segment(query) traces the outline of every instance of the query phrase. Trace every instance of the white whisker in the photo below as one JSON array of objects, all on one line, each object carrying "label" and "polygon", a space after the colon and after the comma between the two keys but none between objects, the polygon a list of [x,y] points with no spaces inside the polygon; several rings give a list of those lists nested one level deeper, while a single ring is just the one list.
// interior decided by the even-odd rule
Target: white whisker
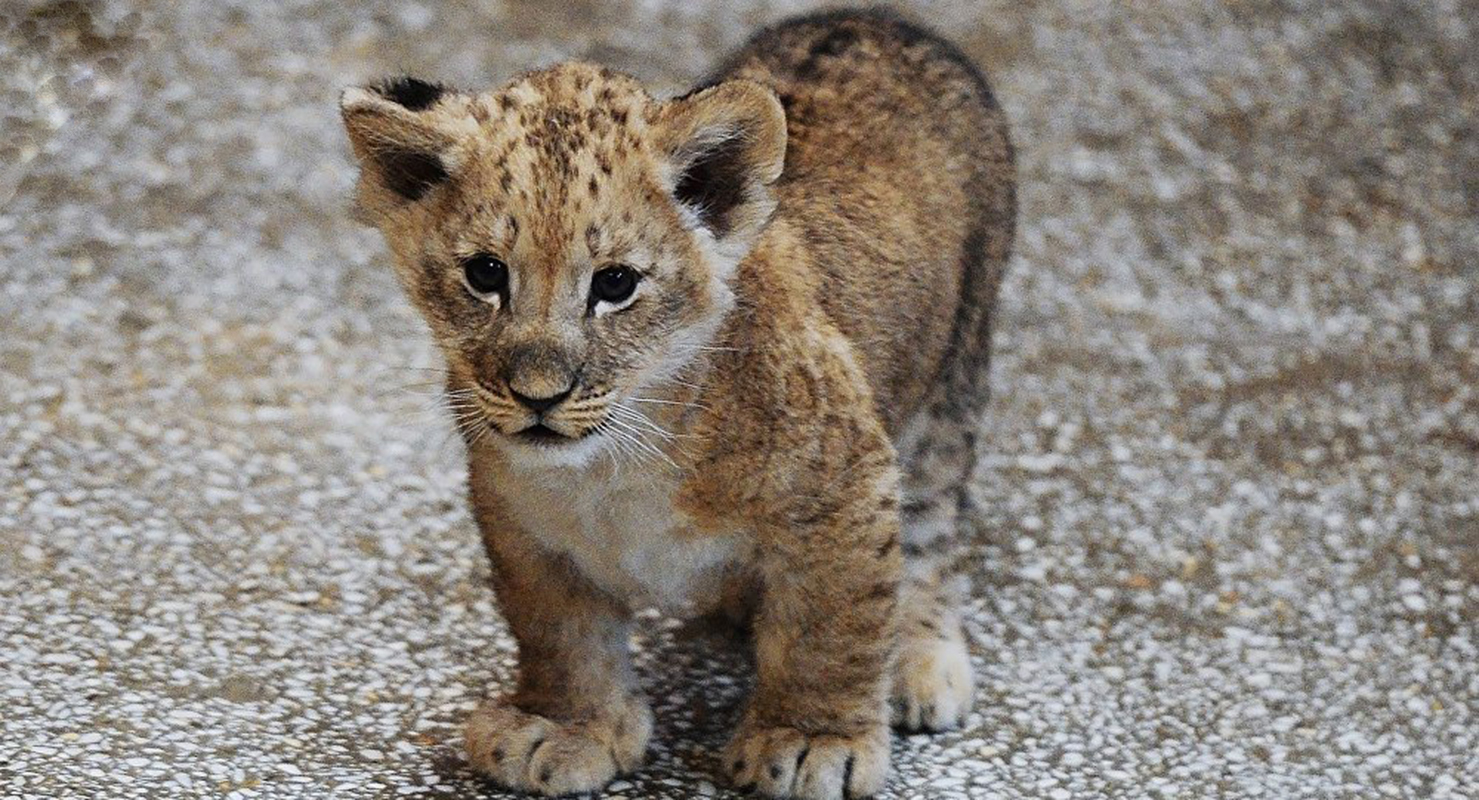
[{"label": "white whisker", "polygon": [[641,430],[637,428],[631,423],[616,417],[608,417],[607,421],[616,429],[621,430],[630,436],[631,443],[644,453],[651,457],[660,458],[673,468],[678,469],[677,463],[672,460],[670,456],[659,447],[646,440]]},{"label": "white whisker", "polygon": [[677,436],[658,425],[644,414],[620,405],[612,405],[611,412],[637,425],[651,433],[660,436],[666,441],[672,441]]},{"label": "white whisker", "polygon": [[633,396],[626,399],[632,402],[674,406],[687,408],[690,407],[701,409],[707,411],[713,411],[710,407],[704,404],[693,401],[687,402],[652,398],[638,397]]}]

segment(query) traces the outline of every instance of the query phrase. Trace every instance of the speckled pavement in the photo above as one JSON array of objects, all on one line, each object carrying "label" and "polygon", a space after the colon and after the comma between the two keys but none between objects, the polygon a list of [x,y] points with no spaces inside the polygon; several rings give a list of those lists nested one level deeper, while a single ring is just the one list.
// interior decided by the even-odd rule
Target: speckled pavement
[{"label": "speckled pavement", "polygon": [[[1479,5],[1472,1],[1166,3],[926,3],[916,7],[990,68],[1020,146],[1022,233],[1001,309],[994,409],[982,428],[988,453],[974,482],[975,597],[969,623],[981,690],[965,731],[898,739],[888,798],[1479,798],[1479,50]],[[404,67],[478,86],[562,57],[596,58],[672,92],[788,4],[741,2],[404,3],[208,2],[60,3],[8,0],[0,15],[0,798],[255,798],[502,797],[467,773],[455,744],[460,717],[510,678],[512,648],[485,586],[486,567],[462,498],[458,445],[436,410],[434,356],[389,273],[382,244],[345,215],[352,172],[333,106],[338,87]],[[660,712],[649,765],[604,798],[726,797],[714,760],[747,684],[741,656],[653,617],[638,637],[640,670]]]}]

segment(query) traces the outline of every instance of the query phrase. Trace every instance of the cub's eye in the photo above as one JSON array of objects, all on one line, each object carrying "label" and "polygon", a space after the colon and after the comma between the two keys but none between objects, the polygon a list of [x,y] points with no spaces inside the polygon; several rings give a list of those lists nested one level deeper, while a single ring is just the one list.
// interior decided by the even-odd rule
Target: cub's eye
[{"label": "cub's eye", "polygon": [[593,306],[595,302],[602,301],[614,304],[622,303],[630,297],[636,288],[640,276],[634,269],[624,266],[614,266],[599,270],[594,274],[591,287],[591,301]]},{"label": "cub's eye", "polygon": [[480,254],[466,258],[462,262],[464,279],[470,291],[481,299],[485,299],[506,294],[508,287],[508,269],[505,263],[496,257],[484,254]]}]

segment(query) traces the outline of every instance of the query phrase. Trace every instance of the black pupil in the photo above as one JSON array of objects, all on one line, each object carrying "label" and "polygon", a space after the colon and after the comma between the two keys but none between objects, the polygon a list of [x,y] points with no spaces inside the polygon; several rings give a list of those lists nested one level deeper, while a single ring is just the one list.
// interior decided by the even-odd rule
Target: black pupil
[{"label": "black pupil", "polygon": [[488,256],[475,256],[464,260],[463,267],[468,285],[476,292],[484,295],[503,292],[507,286],[507,267],[501,260]]},{"label": "black pupil", "polygon": [[632,269],[625,267],[612,267],[598,271],[593,278],[592,293],[595,299],[613,303],[619,303],[630,297],[636,287],[637,275]]}]

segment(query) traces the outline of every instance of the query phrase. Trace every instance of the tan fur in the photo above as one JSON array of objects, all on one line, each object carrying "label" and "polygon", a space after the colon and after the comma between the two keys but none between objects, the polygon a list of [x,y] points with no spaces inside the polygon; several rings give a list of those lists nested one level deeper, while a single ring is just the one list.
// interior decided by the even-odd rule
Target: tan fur
[{"label": "tan fur", "polygon": [[[633,610],[647,605],[693,614],[750,604],[758,682],[724,762],[737,783],[776,797],[866,797],[884,784],[890,722],[918,729],[960,723],[971,701],[970,669],[950,577],[949,543],[974,451],[971,432],[985,397],[990,314],[1015,217],[1010,149],[999,109],[970,64],[942,40],[881,14],[854,11],[799,18],[763,32],[729,60],[709,87],[675,100],[653,100],[631,79],[579,62],[529,74],[492,93],[348,90],[341,107],[362,171],[359,205],[385,235],[401,279],[446,355],[448,396],[468,442],[473,507],[493,565],[494,589],[520,649],[519,685],[468,723],[470,761],[505,786],[550,794],[591,790],[639,764],[652,722],[625,653]],[[476,297],[463,285],[462,260],[483,253],[507,262],[512,280],[505,296]],[[633,300],[603,304],[590,299],[593,272],[618,263],[642,273]],[[553,396],[571,393],[542,415],[515,398]],[[536,422],[570,440],[560,443],[525,441]]]}]

